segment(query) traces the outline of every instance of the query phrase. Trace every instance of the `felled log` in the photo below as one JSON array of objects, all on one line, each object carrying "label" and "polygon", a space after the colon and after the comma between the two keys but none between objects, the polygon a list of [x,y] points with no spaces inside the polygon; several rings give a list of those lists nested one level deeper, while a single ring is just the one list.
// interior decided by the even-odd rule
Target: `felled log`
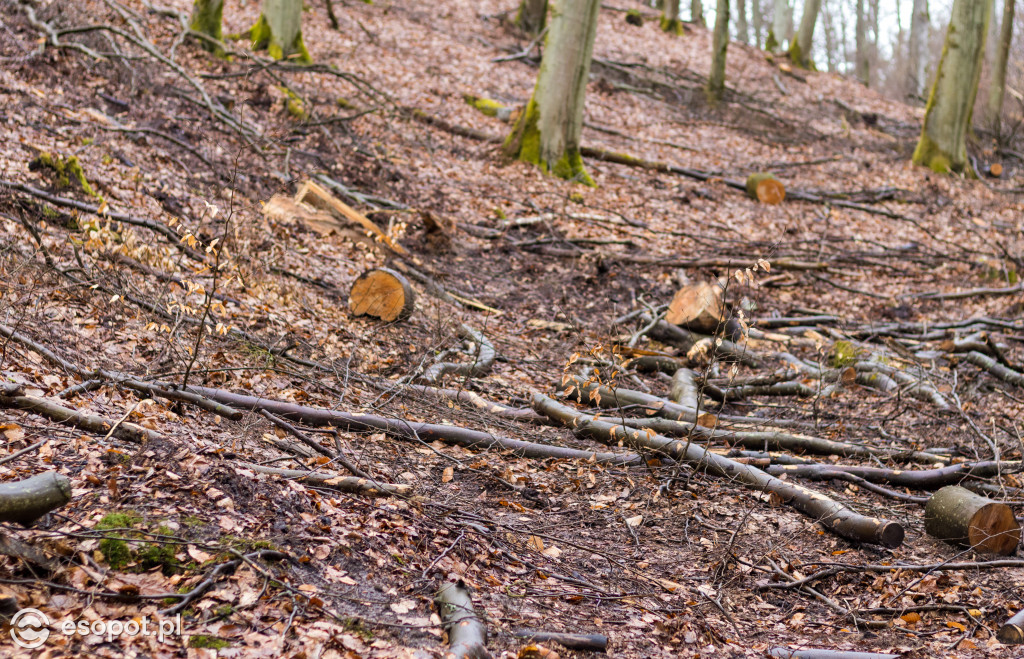
[{"label": "felled log", "polygon": [[745,465],[707,450],[700,445],[688,440],[678,440],[596,419],[591,415],[579,413],[541,394],[535,394],[532,400],[533,408],[560,421],[578,433],[611,445],[621,444],[654,451],[684,462],[714,475],[738,482],[756,491],[774,493],[784,502],[814,519],[827,529],[841,536],[858,542],[878,544],[888,547],[898,547],[902,543],[905,532],[902,526],[894,521],[860,515],[822,494],[796,484],[778,479],[753,466]]},{"label": "felled log", "polygon": [[1002,164],[998,163],[991,163],[988,167],[988,175],[994,178],[999,178],[1003,172],[1003,168]]},{"label": "felled log", "polygon": [[697,410],[699,399],[699,393],[695,383],[696,375],[691,369],[685,368],[678,368],[672,376],[671,386],[669,398],[674,402],[685,408]]},{"label": "felled log", "polygon": [[355,316],[367,315],[374,316],[386,322],[406,319],[413,313],[415,306],[415,293],[408,281],[402,274],[387,268],[376,268],[362,273],[355,281],[350,291],[348,305]]},{"label": "felled log", "polygon": [[65,424],[95,433],[105,435],[109,433],[120,439],[137,443],[144,443],[151,440],[164,438],[160,433],[126,421],[118,421],[68,408],[41,397],[27,395],[23,395],[16,388],[0,388],[0,407],[18,409],[38,414],[58,423]]},{"label": "felled log", "polygon": [[294,198],[296,203],[307,204],[316,209],[330,213],[359,225],[375,238],[400,255],[408,255],[407,251],[388,236],[372,221],[337,198],[317,183],[307,180],[301,185]]},{"label": "felled log", "polygon": [[585,651],[606,652],[608,641],[608,636],[597,634],[576,634],[525,629],[521,629],[511,632],[514,637],[540,642],[552,642],[557,643],[568,649]]},{"label": "felled log", "polygon": [[762,203],[774,205],[781,204],[785,198],[785,186],[779,181],[775,177],[772,173],[765,172],[753,173],[747,178],[745,187],[747,196]]},{"label": "felled log", "polygon": [[490,659],[492,655],[486,650],[487,632],[485,620],[475,612],[468,586],[461,580],[445,583],[438,592],[434,601],[448,636],[449,648],[444,654],[444,659]]},{"label": "felled log", "polygon": [[776,647],[769,649],[769,657],[780,659],[898,659],[902,655],[896,654],[818,649],[805,649],[795,650],[787,648]]},{"label": "felled log", "polygon": [[1006,621],[1000,629],[997,635],[997,639],[1004,644],[1024,644],[1024,609],[1014,615]]},{"label": "felled log", "polygon": [[683,286],[674,295],[665,317],[665,321],[671,324],[710,334],[715,334],[724,323],[726,312],[723,296],[723,288],[715,282],[700,282],[700,283]]},{"label": "felled log", "polygon": [[63,505],[71,500],[71,484],[68,478],[55,472],[50,471],[23,480],[0,483],[0,522],[18,522],[27,526],[50,511]]},{"label": "felled log", "polygon": [[394,484],[378,482],[372,479],[334,474],[317,473],[304,471],[276,468],[242,462],[239,466],[257,473],[280,476],[303,484],[359,494],[364,494],[386,496],[406,496],[412,494],[413,486],[405,484]]},{"label": "felled log", "polygon": [[815,480],[829,480],[838,472],[852,474],[873,483],[882,483],[894,486],[923,490],[937,489],[959,483],[969,476],[980,478],[991,477],[1003,472],[1020,468],[1021,462],[1010,462],[983,461],[970,463],[966,462],[930,469],[891,469],[880,467],[853,465],[808,464],[794,466],[773,466],[770,471],[775,475],[782,475]]},{"label": "felled log", "polygon": [[932,496],[925,508],[925,529],[929,535],[957,545],[969,547],[977,551],[1006,555],[1012,554],[1020,543],[1021,529],[1010,506],[993,501],[959,486],[949,486],[941,489]]}]

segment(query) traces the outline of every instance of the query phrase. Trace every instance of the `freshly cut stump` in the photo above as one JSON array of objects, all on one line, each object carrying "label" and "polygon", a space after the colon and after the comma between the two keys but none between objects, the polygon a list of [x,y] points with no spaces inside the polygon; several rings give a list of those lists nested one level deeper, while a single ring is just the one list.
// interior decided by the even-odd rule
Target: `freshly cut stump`
[{"label": "freshly cut stump", "polygon": [[702,282],[682,287],[678,290],[671,301],[665,318],[666,322],[680,326],[684,326],[697,331],[714,334],[724,321],[726,313],[723,297],[723,288],[716,283]]},{"label": "freshly cut stump", "polygon": [[1013,554],[1020,542],[1021,531],[1011,508],[1004,504],[993,501],[959,486],[949,486],[940,489],[932,496],[925,508],[925,528],[928,535],[962,546],[968,546],[977,551],[1005,555]]},{"label": "freshly cut stump", "polygon": [[746,192],[749,197],[762,203],[774,205],[781,204],[785,198],[785,187],[781,182],[776,179],[772,173],[761,172],[750,175],[746,182]]},{"label": "freshly cut stump", "polygon": [[371,315],[387,322],[407,319],[413,312],[415,305],[415,294],[408,281],[402,274],[387,268],[367,270],[356,279],[350,292],[349,301],[349,308],[356,315]]}]

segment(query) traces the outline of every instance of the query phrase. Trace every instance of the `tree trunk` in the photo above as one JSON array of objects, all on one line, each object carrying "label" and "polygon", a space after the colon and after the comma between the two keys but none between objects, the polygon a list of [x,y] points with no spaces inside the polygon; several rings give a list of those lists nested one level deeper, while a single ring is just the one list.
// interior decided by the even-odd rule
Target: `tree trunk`
[{"label": "tree trunk", "polygon": [[679,16],[680,0],[665,0],[663,7],[664,10],[661,19],[661,28],[666,31],[675,34],[682,34],[683,30]]},{"label": "tree trunk", "polygon": [[491,655],[486,649],[487,635],[486,623],[482,615],[478,615],[474,609],[469,587],[461,580],[454,582],[447,582],[439,589],[434,601],[439,611],[443,626],[448,635],[449,647],[444,656],[450,659],[490,659]]},{"label": "tree trunk", "polygon": [[763,29],[763,22],[764,18],[761,5],[761,0],[752,0],[751,9],[751,20],[753,31],[753,39],[752,43],[755,47],[760,48],[762,43],[761,37]]},{"label": "tree trunk", "polygon": [[931,536],[979,551],[1005,555],[1014,553],[1021,540],[1021,530],[1010,507],[1004,504],[993,501],[959,486],[948,486],[937,491],[929,500],[925,509],[925,529]]},{"label": "tree trunk", "polygon": [[864,0],[857,0],[856,9],[856,29],[855,76],[863,85],[868,85],[870,72],[867,51],[867,19]]},{"label": "tree trunk", "polygon": [[823,8],[824,30],[826,55],[828,72],[833,73],[838,71],[838,66],[836,58],[836,43],[834,17],[828,6],[826,4]]},{"label": "tree trunk", "polygon": [[539,34],[545,26],[547,11],[547,0],[521,0],[515,23],[526,32],[532,34]]},{"label": "tree trunk", "polygon": [[691,20],[694,24],[702,26],[706,25],[705,19],[703,13],[702,0],[691,0]]},{"label": "tree trunk", "polygon": [[991,74],[987,112],[987,122],[997,134],[999,133],[1009,52],[1012,40],[1015,4],[1015,0],[1004,0],[1002,21]]},{"label": "tree trunk", "polygon": [[301,31],[302,0],[264,0],[262,14],[250,33],[254,51],[266,49],[271,57],[277,60],[286,59],[308,64],[312,61],[304,44]]},{"label": "tree trunk", "polygon": [[596,32],[600,0],[562,0],[554,6],[540,69],[533,94],[505,143],[505,150],[508,155],[537,165],[543,170],[561,178],[572,179],[593,186],[593,181],[585,170],[579,148],[583,118],[584,100]]},{"label": "tree trunk", "polygon": [[[222,41],[222,28],[223,0],[194,0],[190,26],[192,30],[207,35],[218,41]],[[201,45],[206,50],[222,56],[224,50],[213,43],[204,40]]]},{"label": "tree trunk", "polygon": [[0,522],[19,522],[26,525],[68,502],[72,498],[71,481],[66,477],[51,471],[22,480],[0,483]]},{"label": "tree trunk", "polygon": [[786,41],[788,28],[787,26],[788,22],[787,16],[789,8],[788,0],[774,0],[773,15],[772,23],[766,40],[765,49],[773,52],[783,47]]},{"label": "tree trunk", "polygon": [[971,176],[975,175],[967,161],[966,142],[981,71],[987,27],[991,12],[991,0],[954,0],[950,21],[941,58],[926,110],[922,133],[913,156],[913,163],[927,166],[937,173],[964,172]]},{"label": "tree trunk", "polygon": [[813,70],[814,66],[811,56],[813,45],[813,38],[816,21],[823,0],[806,0],[804,6],[798,33],[792,41],[789,51],[790,58],[795,65],[801,68]]},{"label": "tree trunk", "polygon": [[916,96],[920,94],[923,85],[924,73],[923,69],[925,45],[928,38],[929,17],[927,0],[913,0],[913,11],[911,20],[906,85],[906,93],[911,96]]},{"label": "tree trunk", "polygon": [[[749,43],[749,32],[747,18],[746,0],[736,0],[736,40],[742,43]],[[758,0],[752,0],[756,3]]]},{"label": "tree trunk", "polygon": [[725,87],[725,78],[726,58],[729,36],[730,0],[717,0],[716,18],[713,36],[713,57],[708,85],[709,97],[713,103],[721,100]]}]

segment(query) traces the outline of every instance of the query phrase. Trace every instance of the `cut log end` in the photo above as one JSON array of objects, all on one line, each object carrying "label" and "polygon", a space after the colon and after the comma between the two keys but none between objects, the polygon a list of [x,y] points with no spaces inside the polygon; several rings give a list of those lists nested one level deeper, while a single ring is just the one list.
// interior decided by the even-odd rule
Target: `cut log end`
[{"label": "cut log end", "polygon": [[968,540],[972,548],[987,552],[1002,555],[1008,555],[1013,553],[1020,542],[1020,528],[1011,509],[1004,504],[994,502],[984,506],[974,514],[971,518],[968,530]]},{"label": "cut log end", "polygon": [[415,307],[415,294],[407,279],[401,274],[390,269],[380,268],[364,272],[353,284],[349,298],[349,307],[354,315],[371,315],[387,322],[407,319],[412,313]]},{"label": "cut log end", "polygon": [[670,304],[665,319],[668,323],[708,333],[713,333],[717,331],[724,320],[726,309],[724,304],[722,287],[714,283],[703,282],[696,284],[684,286],[677,291]]},{"label": "cut log end", "polygon": [[991,177],[998,178],[1002,176],[1003,170],[1003,166],[999,163],[991,163],[988,169],[988,173]]},{"label": "cut log end", "polygon": [[746,192],[749,197],[758,201],[761,203],[773,205],[781,204],[785,198],[785,186],[775,178],[773,174],[764,172],[749,175],[746,184]]},{"label": "cut log end", "polygon": [[925,510],[925,527],[929,535],[963,546],[967,546],[977,551],[1009,556],[1015,551],[1021,540],[1021,530],[1012,511],[1007,505],[993,501],[958,486],[949,486],[939,490],[930,498]]},{"label": "cut log end", "polygon": [[900,524],[893,521],[886,521],[879,530],[878,537],[878,543],[889,548],[896,548],[902,545],[905,535],[905,528]]}]

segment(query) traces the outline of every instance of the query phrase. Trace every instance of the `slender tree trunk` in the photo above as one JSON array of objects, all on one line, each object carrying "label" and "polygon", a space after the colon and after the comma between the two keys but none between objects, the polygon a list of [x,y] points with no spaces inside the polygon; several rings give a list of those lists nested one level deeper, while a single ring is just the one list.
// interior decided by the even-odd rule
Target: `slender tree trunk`
[{"label": "slender tree trunk", "polygon": [[954,0],[942,56],[926,109],[922,133],[913,156],[913,163],[926,166],[939,173],[962,172],[975,175],[967,160],[966,140],[978,86],[985,48],[985,40],[991,13],[991,0]]},{"label": "slender tree trunk", "polygon": [[773,11],[773,21],[767,37],[765,49],[769,51],[775,51],[782,48],[785,44],[787,37],[787,15],[789,8],[788,0],[774,0]]},{"label": "slender tree trunk", "polygon": [[1012,40],[1015,8],[1015,0],[1004,0],[999,39],[996,46],[995,59],[992,69],[988,100],[987,115],[988,123],[998,135],[1000,129],[1000,121],[1002,110],[1009,52]]},{"label": "slender tree trunk", "polygon": [[703,13],[702,0],[691,0],[691,21],[695,24],[702,26],[706,26],[706,22]]},{"label": "slender tree trunk", "polygon": [[[192,30],[209,36],[222,42],[222,28],[223,0],[194,0],[190,26]],[[201,44],[204,49],[219,55],[223,55],[223,49],[213,43],[203,40]]]},{"label": "slender tree trunk", "polygon": [[828,70],[831,73],[837,72],[836,47],[835,24],[834,17],[828,5],[823,5],[823,12],[826,55]]},{"label": "slender tree trunk", "polygon": [[530,34],[539,34],[545,25],[547,12],[547,0],[521,0],[515,21],[517,26]]},{"label": "slender tree trunk", "polygon": [[661,19],[661,28],[668,32],[679,35],[683,32],[682,24],[679,18],[680,0],[664,0],[663,9],[664,10]]},{"label": "slender tree trunk", "polygon": [[544,171],[565,179],[574,179],[589,185],[595,185],[584,167],[579,149],[583,118],[584,100],[597,26],[600,0],[555,0],[541,64],[533,94],[526,108],[521,114],[505,143],[505,150],[510,156],[536,164]]},{"label": "slender tree trunk", "polygon": [[726,56],[729,40],[730,0],[717,0],[716,18],[713,36],[713,56],[708,85],[709,98],[714,102],[720,101],[724,93],[725,83]]},{"label": "slender tree trunk", "polygon": [[256,25],[251,29],[250,33],[254,50],[266,49],[271,57],[278,60],[287,59],[304,63],[310,63],[311,59],[303,41],[301,32],[302,0],[263,0],[263,11]]},{"label": "slender tree trunk", "polygon": [[764,18],[761,5],[761,0],[751,0],[751,19],[753,31],[753,39],[752,44],[756,47],[760,48],[762,43],[763,22]]},{"label": "slender tree trunk", "polygon": [[856,28],[855,77],[863,84],[868,85],[870,81],[869,76],[870,72],[867,51],[867,18],[865,14],[865,0],[857,0],[856,7]]},{"label": "slender tree trunk", "polygon": [[906,93],[911,96],[918,96],[922,90],[924,75],[924,52],[928,37],[929,18],[927,0],[913,0],[913,7],[910,31],[906,89]]},{"label": "slender tree trunk", "polygon": [[[749,43],[749,31],[747,17],[746,0],[736,0],[736,40],[742,43]],[[752,1],[756,3],[757,0]]]},{"label": "slender tree trunk", "polygon": [[805,0],[804,6],[799,29],[789,48],[789,54],[792,61],[796,66],[806,69],[814,69],[813,61],[811,57],[813,45],[813,36],[818,14],[823,0]]}]

